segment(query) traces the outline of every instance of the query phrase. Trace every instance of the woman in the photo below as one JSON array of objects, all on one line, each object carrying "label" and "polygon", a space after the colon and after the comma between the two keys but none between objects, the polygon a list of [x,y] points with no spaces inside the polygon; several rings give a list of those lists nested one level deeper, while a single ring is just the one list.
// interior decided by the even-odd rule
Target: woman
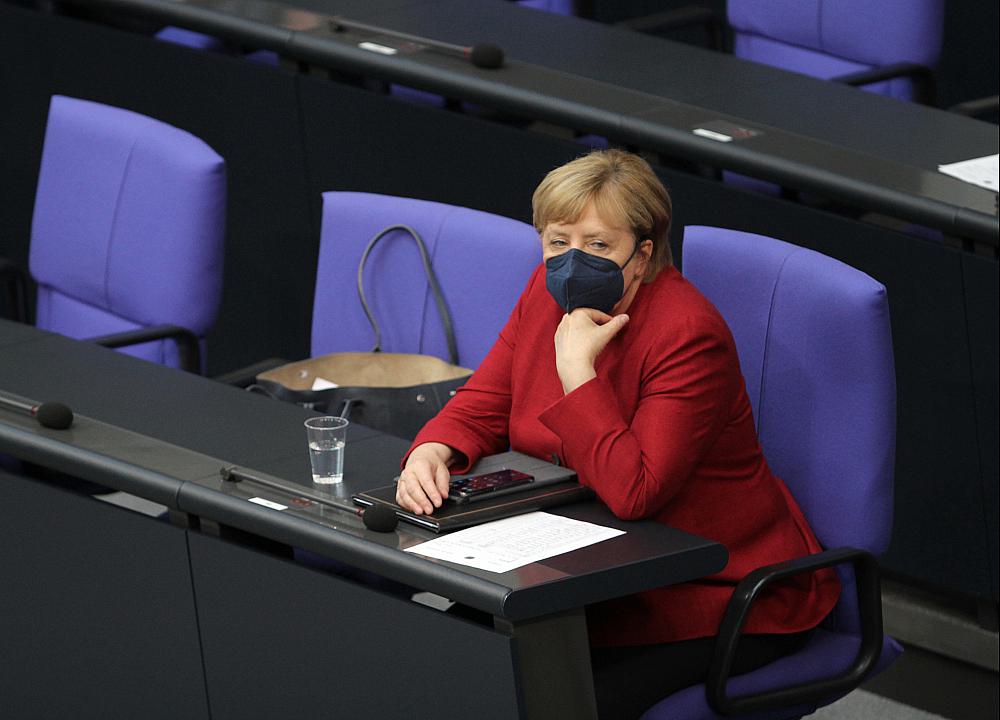
[{"label": "woman", "polygon": [[[600,717],[634,717],[672,691],[704,680],[722,613],[738,580],[759,566],[817,552],[821,549],[789,491],[768,469],[756,436],[752,412],[731,334],[719,313],[673,266],[667,238],[671,214],[670,196],[644,160],[620,150],[594,152],[550,172],[533,194],[533,220],[543,246],[544,265],[536,270],[493,349],[464,387],[418,435],[404,463],[397,489],[397,502],[416,513],[431,513],[446,497],[450,472],[463,473],[481,456],[511,448],[543,459],[560,458],[621,519],[651,519],[725,544],[730,560],[723,572],[692,583],[656,589],[587,608]],[[797,649],[835,603],[840,589],[834,572],[826,570],[771,586],[757,602],[747,622],[735,673],[746,672]]]}]

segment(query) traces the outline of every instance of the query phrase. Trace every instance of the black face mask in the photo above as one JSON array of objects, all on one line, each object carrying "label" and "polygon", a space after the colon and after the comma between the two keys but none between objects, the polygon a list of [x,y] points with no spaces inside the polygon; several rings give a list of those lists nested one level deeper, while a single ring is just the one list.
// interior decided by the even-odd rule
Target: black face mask
[{"label": "black face mask", "polygon": [[608,315],[624,294],[624,277],[622,271],[636,254],[639,246],[638,241],[625,264],[621,268],[612,260],[589,254],[575,248],[546,260],[546,287],[557,303],[568,313],[579,307],[594,308]]}]

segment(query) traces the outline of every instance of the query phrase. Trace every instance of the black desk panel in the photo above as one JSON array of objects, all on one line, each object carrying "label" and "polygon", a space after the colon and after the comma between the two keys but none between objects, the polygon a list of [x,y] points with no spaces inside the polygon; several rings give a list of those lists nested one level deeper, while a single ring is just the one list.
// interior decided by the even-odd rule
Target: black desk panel
[{"label": "black desk panel", "polygon": [[[1000,414],[998,410],[998,368],[1000,364],[1000,323],[995,316],[1000,302],[997,281],[997,264],[985,258],[963,256],[963,279],[965,287],[966,310],[969,321],[969,341],[972,363],[971,372],[975,398],[978,450],[982,483],[981,506],[983,510],[984,531],[987,541],[991,575],[990,579],[994,603],[998,597],[998,560],[1000,540],[1000,502],[997,479],[1000,475],[1000,455],[997,444],[1000,433]],[[983,312],[983,308],[992,308],[993,316]]]},{"label": "black desk panel", "polygon": [[305,145],[313,191],[317,195],[327,190],[363,191],[448,202],[530,222],[531,195],[535,187],[549,170],[576,157],[582,151],[578,145],[524,132],[515,128],[378,95],[356,88],[303,76],[299,86],[303,115]]},{"label": "black desk panel", "polygon": [[191,565],[203,638],[205,670],[213,719],[280,718],[474,718],[505,720],[519,716],[511,638],[489,627],[466,622],[405,600],[357,586],[351,582],[205,536],[191,534]]},{"label": "black desk panel", "polygon": [[169,720],[209,718],[185,531],[81,495],[0,471],[0,563],[4,577],[0,600],[0,635],[3,645],[0,666],[0,715],[6,718],[144,718]]}]

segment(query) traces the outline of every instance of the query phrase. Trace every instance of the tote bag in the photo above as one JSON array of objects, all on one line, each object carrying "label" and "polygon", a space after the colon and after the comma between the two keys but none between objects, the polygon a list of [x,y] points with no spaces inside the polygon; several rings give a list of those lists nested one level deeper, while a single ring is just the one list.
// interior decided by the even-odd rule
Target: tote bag
[{"label": "tote bag", "polygon": [[[423,240],[415,230],[405,225],[392,225],[380,231],[370,240],[363,253],[358,267],[357,290],[362,307],[375,335],[375,345],[371,352],[339,352],[288,364],[258,375],[250,390],[329,414],[334,414],[398,437],[413,439],[422,426],[439,412],[473,371],[457,365],[457,349],[452,321]],[[405,231],[417,244],[425,274],[444,327],[450,362],[429,355],[381,352],[381,331],[366,299],[363,284],[363,271],[369,254],[380,239],[395,229]],[[317,377],[338,386],[319,390],[311,389]]]}]

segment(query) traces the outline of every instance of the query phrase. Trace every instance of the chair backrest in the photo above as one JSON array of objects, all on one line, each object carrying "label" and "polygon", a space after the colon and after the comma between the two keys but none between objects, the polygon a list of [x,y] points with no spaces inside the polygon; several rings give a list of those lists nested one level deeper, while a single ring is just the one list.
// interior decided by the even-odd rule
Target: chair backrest
[{"label": "chair backrest", "polygon": [[886,289],[866,274],[817,252],[758,235],[716,228],[686,227],[683,237],[683,272],[720,311],[734,335],[763,450],[770,467],[787,484],[824,547],[852,546],[881,554],[888,545],[892,524],[895,433],[895,381]]},{"label": "chair backrest", "polygon": [[[50,105],[34,211],[29,263],[32,275],[38,284],[37,325],[79,339],[165,324],[179,325],[203,338],[216,319],[221,294],[226,191],[224,160],[198,138],[164,123],[133,112],[79,99],[54,95]],[[171,341],[158,341],[125,349],[129,354],[177,367],[177,349]]]},{"label": "chair backrest", "polygon": [[[734,53],[739,57],[824,79],[903,62],[916,63],[933,69],[939,61],[943,32],[944,0],[727,0],[728,21],[734,32]],[[905,100],[914,99],[914,85],[909,79],[900,78],[868,86],[864,89]]]},{"label": "chair backrest", "polygon": [[[357,293],[357,270],[364,247],[380,230],[400,223],[414,229],[424,240],[453,321],[460,365],[475,369],[492,346],[532,272],[541,260],[541,248],[537,233],[531,225],[489,213],[428,201],[354,192],[328,192],[323,194],[323,212],[312,329],[312,356],[341,351],[368,351],[374,346],[374,334],[364,314]],[[382,351],[421,353],[449,359],[443,326],[425,275],[416,244],[407,233],[399,231],[385,236],[369,255],[364,272],[364,291],[382,333]]]}]

